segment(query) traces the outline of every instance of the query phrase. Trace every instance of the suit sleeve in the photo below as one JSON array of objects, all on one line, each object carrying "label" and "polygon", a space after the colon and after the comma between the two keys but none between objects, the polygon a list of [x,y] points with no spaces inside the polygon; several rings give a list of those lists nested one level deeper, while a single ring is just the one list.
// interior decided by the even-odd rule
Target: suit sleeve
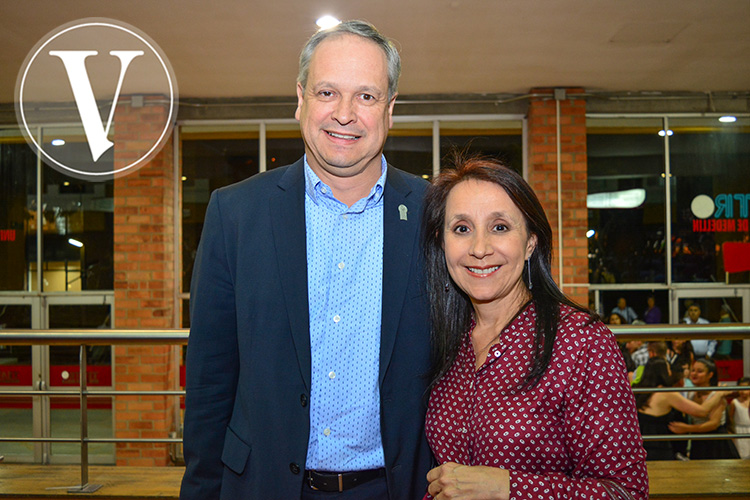
[{"label": "suit sleeve", "polygon": [[574,467],[569,473],[533,474],[511,471],[511,499],[555,498],[560,499],[588,498],[594,500],[607,500],[611,498],[601,483],[602,479],[613,481],[624,487],[638,500],[648,499],[648,478],[642,441],[638,424],[633,394],[627,381],[624,363],[612,335],[600,324],[582,328],[601,329],[606,333],[595,332],[574,356],[569,384],[565,391],[564,426],[568,438],[567,449]]},{"label": "suit sleeve", "polygon": [[230,247],[226,219],[222,215],[219,190],[212,194],[208,207],[193,274],[190,299],[191,325],[186,358],[186,407],[184,421],[184,453],[186,465],[180,496],[181,500],[210,500],[219,498],[223,471],[221,459],[227,426],[233,409],[239,370],[235,292],[235,285]]}]

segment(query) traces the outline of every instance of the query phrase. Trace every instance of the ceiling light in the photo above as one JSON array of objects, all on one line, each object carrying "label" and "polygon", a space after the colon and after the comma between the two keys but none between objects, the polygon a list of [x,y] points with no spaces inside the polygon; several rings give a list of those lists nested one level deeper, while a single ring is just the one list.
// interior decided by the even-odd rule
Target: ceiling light
[{"label": "ceiling light", "polygon": [[644,203],[646,198],[646,192],[644,188],[633,189],[614,192],[608,192],[592,194],[587,195],[587,208],[592,209],[625,209],[638,207]]},{"label": "ceiling light", "polygon": [[727,115],[719,118],[719,121],[723,123],[733,123],[737,121],[737,118],[734,116]]},{"label": "ceiling light", "polygon": [[325,15],[321,17],[316,21],[317,26],[321,29],[326,29],[331,28],[341,23],[341,21],[330,15]]},{"label": "ceiling light", "polygon": [[84,244],[78,240],[71,238],[69,238],[68,243],[76,247],[81,248],[85,245]]},{"label": "ceiling light", "polygon": [[65,145],[65,141],[62,139],[54,139],[51,141],[51,145],[54,146],[61,146]]},{"label": "ceiling light", "polygon": [[589,238],[593,237],[596,233],[596,231],[592,229],[591,229],[586,232],[586,237]]},{"label": "ceiling light", "polygon": [[659,136],[664,137],[665,135],[670,136],[674,135],[672,130],[660,130],[658,133]]}]

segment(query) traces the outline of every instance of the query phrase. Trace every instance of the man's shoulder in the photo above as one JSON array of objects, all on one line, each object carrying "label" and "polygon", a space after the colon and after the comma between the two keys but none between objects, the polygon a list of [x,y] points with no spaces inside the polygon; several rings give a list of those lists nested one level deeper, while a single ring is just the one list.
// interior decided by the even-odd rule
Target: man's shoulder
[{"label": "man's shoulder", "polygon": [[276,168],[272,170],[256,174],[241,181],[219,188],[215,192],[217,197],[220,197],[230,203],[235,202],[246,202],[259,197],[264,197],[272,192],[272,187],[277,186],[281,188],[290,186],[296,181],[303,181],[303,173],[299,162]]},{"label": "man's shoulder", "polygon": [[397,168],[389,164],[387,182],[393,185],[397,189],[405,187],[415,193],[421,198],[429,185],[428,181],[421,177]]}]

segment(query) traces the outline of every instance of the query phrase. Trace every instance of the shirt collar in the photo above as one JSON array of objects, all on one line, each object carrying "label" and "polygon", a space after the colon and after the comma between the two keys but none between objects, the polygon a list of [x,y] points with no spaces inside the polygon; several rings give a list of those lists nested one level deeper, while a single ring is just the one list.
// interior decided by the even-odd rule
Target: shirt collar
[{"label": "shirt collar", "polygon": [[[330,186],[326,185],[309,166],[306,154],[304,158],[305,190],[308,197],[316,204],[325,203],[326,200],[334,200],[338,202],[332,193]],[[381,155],[381,174],[367,196],[356,202],[350,209],[350,211],[363,211],[368,207],[377,205],[382,199],[387,173],[387,163],[384,155]]]}]

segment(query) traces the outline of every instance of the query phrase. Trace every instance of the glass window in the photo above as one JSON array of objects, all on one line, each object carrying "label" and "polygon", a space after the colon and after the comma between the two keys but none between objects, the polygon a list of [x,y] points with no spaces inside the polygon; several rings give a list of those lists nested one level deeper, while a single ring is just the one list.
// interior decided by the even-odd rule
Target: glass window
[{"label": "glass window", "polygon": [[[79,180],[67,176],[45,165],[43,169],[42,213],[43,253],[42,287],[44,292],[74,292],[86,290],[112,290],[114,274],[113,259],[114,180],[95,182]],[[32,290],[36,290],[36,264],[35,257],[30,257],[30,279]],[[36,239],[30,247],[32,256],[36,254]]]},{"label": "glass window", "polygon": [[662,128],[662,119],[616,119],[588,118],[587,124],[589,240],[589,282],[593,284],[602,283],[666,283],[664,140],[658,133]]},{"label": "glass window", "polygon": [[454,150],[464,151],[468,153],[476,153],[497,158],[501,160],[521,174],[523,167],[522,121],[517,120],[509,120],[507,121],[462,121],[458,122],[446,121],[440,121],[440,153],[443,160]]},{"label": "glass window", "polygon": [[[672,274],[674,282],[725,282],[722,245],[727,242],[747,242],[750,237],[749,219],[750,184],[750,128],[739,125],[741,120],[733,124],[720,123],[717,118],[669,118],[669,124],[673,133],[669,138],[673,193],[672,198],[673,245]],[[748,283],[749,273],[729,274],[729,283]]]},{"label": "glass window", "polygon": [[269,170],[294,163],[304,155],[304,146],[298,122],[291,122],[285,123],[268,124],[266,128],[266,169]]},{"label": "glass window", "polygon": [[182,233],[183,291],[189,292],[194,262],[210,195],[215,189],[235,183],[259,172],[259,158],[258,125],[224,131],[214,129],[206,130],[195,127],[182,129]]},{"label": "glass window", "polygon": [[432,177],[433,164],[432,141],[432,122],[396,122],[390,131],[384,147],[384,154],[388,163],[399,169],[427,179]]},{"label": "glass window", "polygon": [[0,269],[0,291],[27,291],[31,289],[28,270],[31,263],[36,263],[35,249],[36,245],[36,180],[37,162],[36,155],[28,146],[18,130],[0,130],[0,197],[3,201],[0,205],[0,262],[4,262]]}]

